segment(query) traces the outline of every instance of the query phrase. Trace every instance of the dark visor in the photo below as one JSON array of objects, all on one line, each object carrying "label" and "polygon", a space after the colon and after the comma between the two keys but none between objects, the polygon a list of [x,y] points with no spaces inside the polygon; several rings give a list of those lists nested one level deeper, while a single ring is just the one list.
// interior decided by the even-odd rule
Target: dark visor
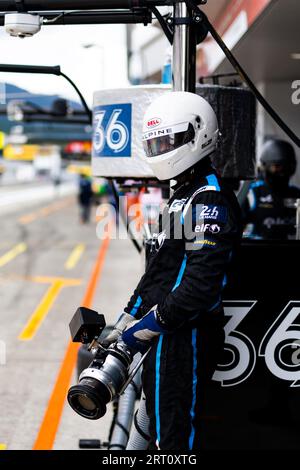
[{"label": "dark visor", "polygon": [[187,131],[181,132],[168,134],[163,136],[157,137],[143,141],[144,149],[147,157],[153,157],[167,153],[180,147],[190,142],[195,136],[195,132],[192,124],[189,124]]}]

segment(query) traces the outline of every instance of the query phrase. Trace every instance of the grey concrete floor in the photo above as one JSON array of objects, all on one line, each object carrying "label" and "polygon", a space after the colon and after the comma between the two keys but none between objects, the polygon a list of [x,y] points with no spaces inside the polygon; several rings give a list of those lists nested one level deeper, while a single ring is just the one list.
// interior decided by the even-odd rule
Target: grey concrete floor
[{"label": "grey concrete floor", "polygon": [[[66,205],[57,210],[43,214],[40,209],[56,201],[36,203],[1,216],[0,265],[4,255],[22,243],[26,243],[26,251],[22,252],[0,267],[0,288],[1,302],[0,325],[0,342],[2,354],[6,347],[5,365],[3,354],[0,359],[0,449],[2,444],[8,449],[31,449],[35,441],[70,338],[68,324],[75,310],[82,302],[101,242],[96,235],[96,224],[80,225],[78,219],[78,210],[75,198],[68,196]],[[142,261],[129,240],[111,240],[94,298],[92,308],[104,314],[108,324],[113,322],[128,300],[142,271]],[[65,404],[54,445],[54,449],[77,449],[79,438],[107,439],[111,417],[111,409],[102,420],[92,422],[78,416]],[[20,334],[51,285],[39,277],[46,277],[76,279],[81,281],[80,285],[63,287],[55,297],[54,302],[33,338],[26,341],[19,339]],[[74,268],[69,270],[65,269],[65,263],[75,246],[80,243],[85,244],[85,250]],[[23,224],[20,218],[29,213],[38,214],[31,222]]]}]

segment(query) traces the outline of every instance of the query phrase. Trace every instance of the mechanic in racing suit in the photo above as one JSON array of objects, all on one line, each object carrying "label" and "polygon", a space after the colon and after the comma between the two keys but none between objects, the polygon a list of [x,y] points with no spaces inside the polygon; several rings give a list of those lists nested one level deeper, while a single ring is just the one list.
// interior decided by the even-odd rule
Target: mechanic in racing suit
[{"label": "mechanic in racing suit", "polygon": [[110,337],[111,342],[123,331],[122,338],[134,351],[144,352],[151,343],[152,347],[145,361],[142,378],[147,410],[150,420],[151,449],[172,450],[190,450],[199,448],[201,419],[205,389],[215,370],[224,342],[224,315],[222,305],[222,290],[226,282],[226,275],[232,254],[239,243],[242,231],[240,209],[233,193],[226,190],[211,165],[209,157],[215,150],[219,134],[217,120],[212,108],[203,98],[188,92],[174,92],[165,94],[154,101],[146,112],[144,123],[144,144],[147,161],[160,181],[177,178],[175,192],[162,213],[160,220],[161,229],[159,235],[154,238],[152,251],[144,274]]},{"label": "mechanic in racing suit", "polygon": [[246,200],[242,205],[243,217],[246,228],[244,235],[246,238],[283,240],[295,238],[296,230],[296,199],[300,198],[300,189],[294,186],[289,185],[289,181],[296,170],[296,158],[293,146],[288,142],[276,139],[271,139],[264,144],[261,156],[261,167],[263,179],[257,181],[251,184]]}]

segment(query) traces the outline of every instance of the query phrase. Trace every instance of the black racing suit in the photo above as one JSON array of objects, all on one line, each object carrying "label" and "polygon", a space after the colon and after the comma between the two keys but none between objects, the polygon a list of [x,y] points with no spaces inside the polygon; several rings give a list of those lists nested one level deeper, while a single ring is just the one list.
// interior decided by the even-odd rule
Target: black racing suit
[{"label": "black racing suit", "polygon": [[263,179],[251,184],[246,200],[242,206],[243,217],[246,228],[244,234],[245,238],[262,239],[279,239],[283,240],[295,238],[296,230],[296,215],[295,200],[300,198],[300,189],[293,186],[287,186],[285,190],[279,193],[272,190]]},{"label": "black racing suit", "polygon": [[199,430],[201,421],[203,397],[206,382],[210,380],[215,369],[224,340],[223,324],[222,290],[226,282],[226,273],[233,253],[241,238],[241,224],[240,209],[233,193],[227,192],[211,167],[207,173],[194,175],[194,179],[178,188],[168,203],[160,218],[160,234],[154,238],[146,270],[125,310],[139,319],[154,306],[158,305],[158,318],[161,325],[170,332],[159,336],[146,359],[143,371],[143,386],[146,397],[147,412],[150,418],[151,449],[158,448],[164,450],[184,450],[199,448]]}]

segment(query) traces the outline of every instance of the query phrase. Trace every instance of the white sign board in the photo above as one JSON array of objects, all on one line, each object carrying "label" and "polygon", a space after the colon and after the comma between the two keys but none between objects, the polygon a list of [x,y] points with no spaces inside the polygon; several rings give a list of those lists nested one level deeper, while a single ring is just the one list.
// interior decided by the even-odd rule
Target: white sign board
[{"label": "white sign board", "polygon": [[99,91],[94,93],[93,114],[93,136],[92,159],[92,172],[94,176],[109,177],[134,177],[138,178],[153,177],[152,172],[143,158],[144,153],[142,143],[142,133],[143,117],[146,109],[154,99],[167,91],[171,90],[170,86],[158,85],[151,86],[137,86],[124,89],[105,90]]}]

